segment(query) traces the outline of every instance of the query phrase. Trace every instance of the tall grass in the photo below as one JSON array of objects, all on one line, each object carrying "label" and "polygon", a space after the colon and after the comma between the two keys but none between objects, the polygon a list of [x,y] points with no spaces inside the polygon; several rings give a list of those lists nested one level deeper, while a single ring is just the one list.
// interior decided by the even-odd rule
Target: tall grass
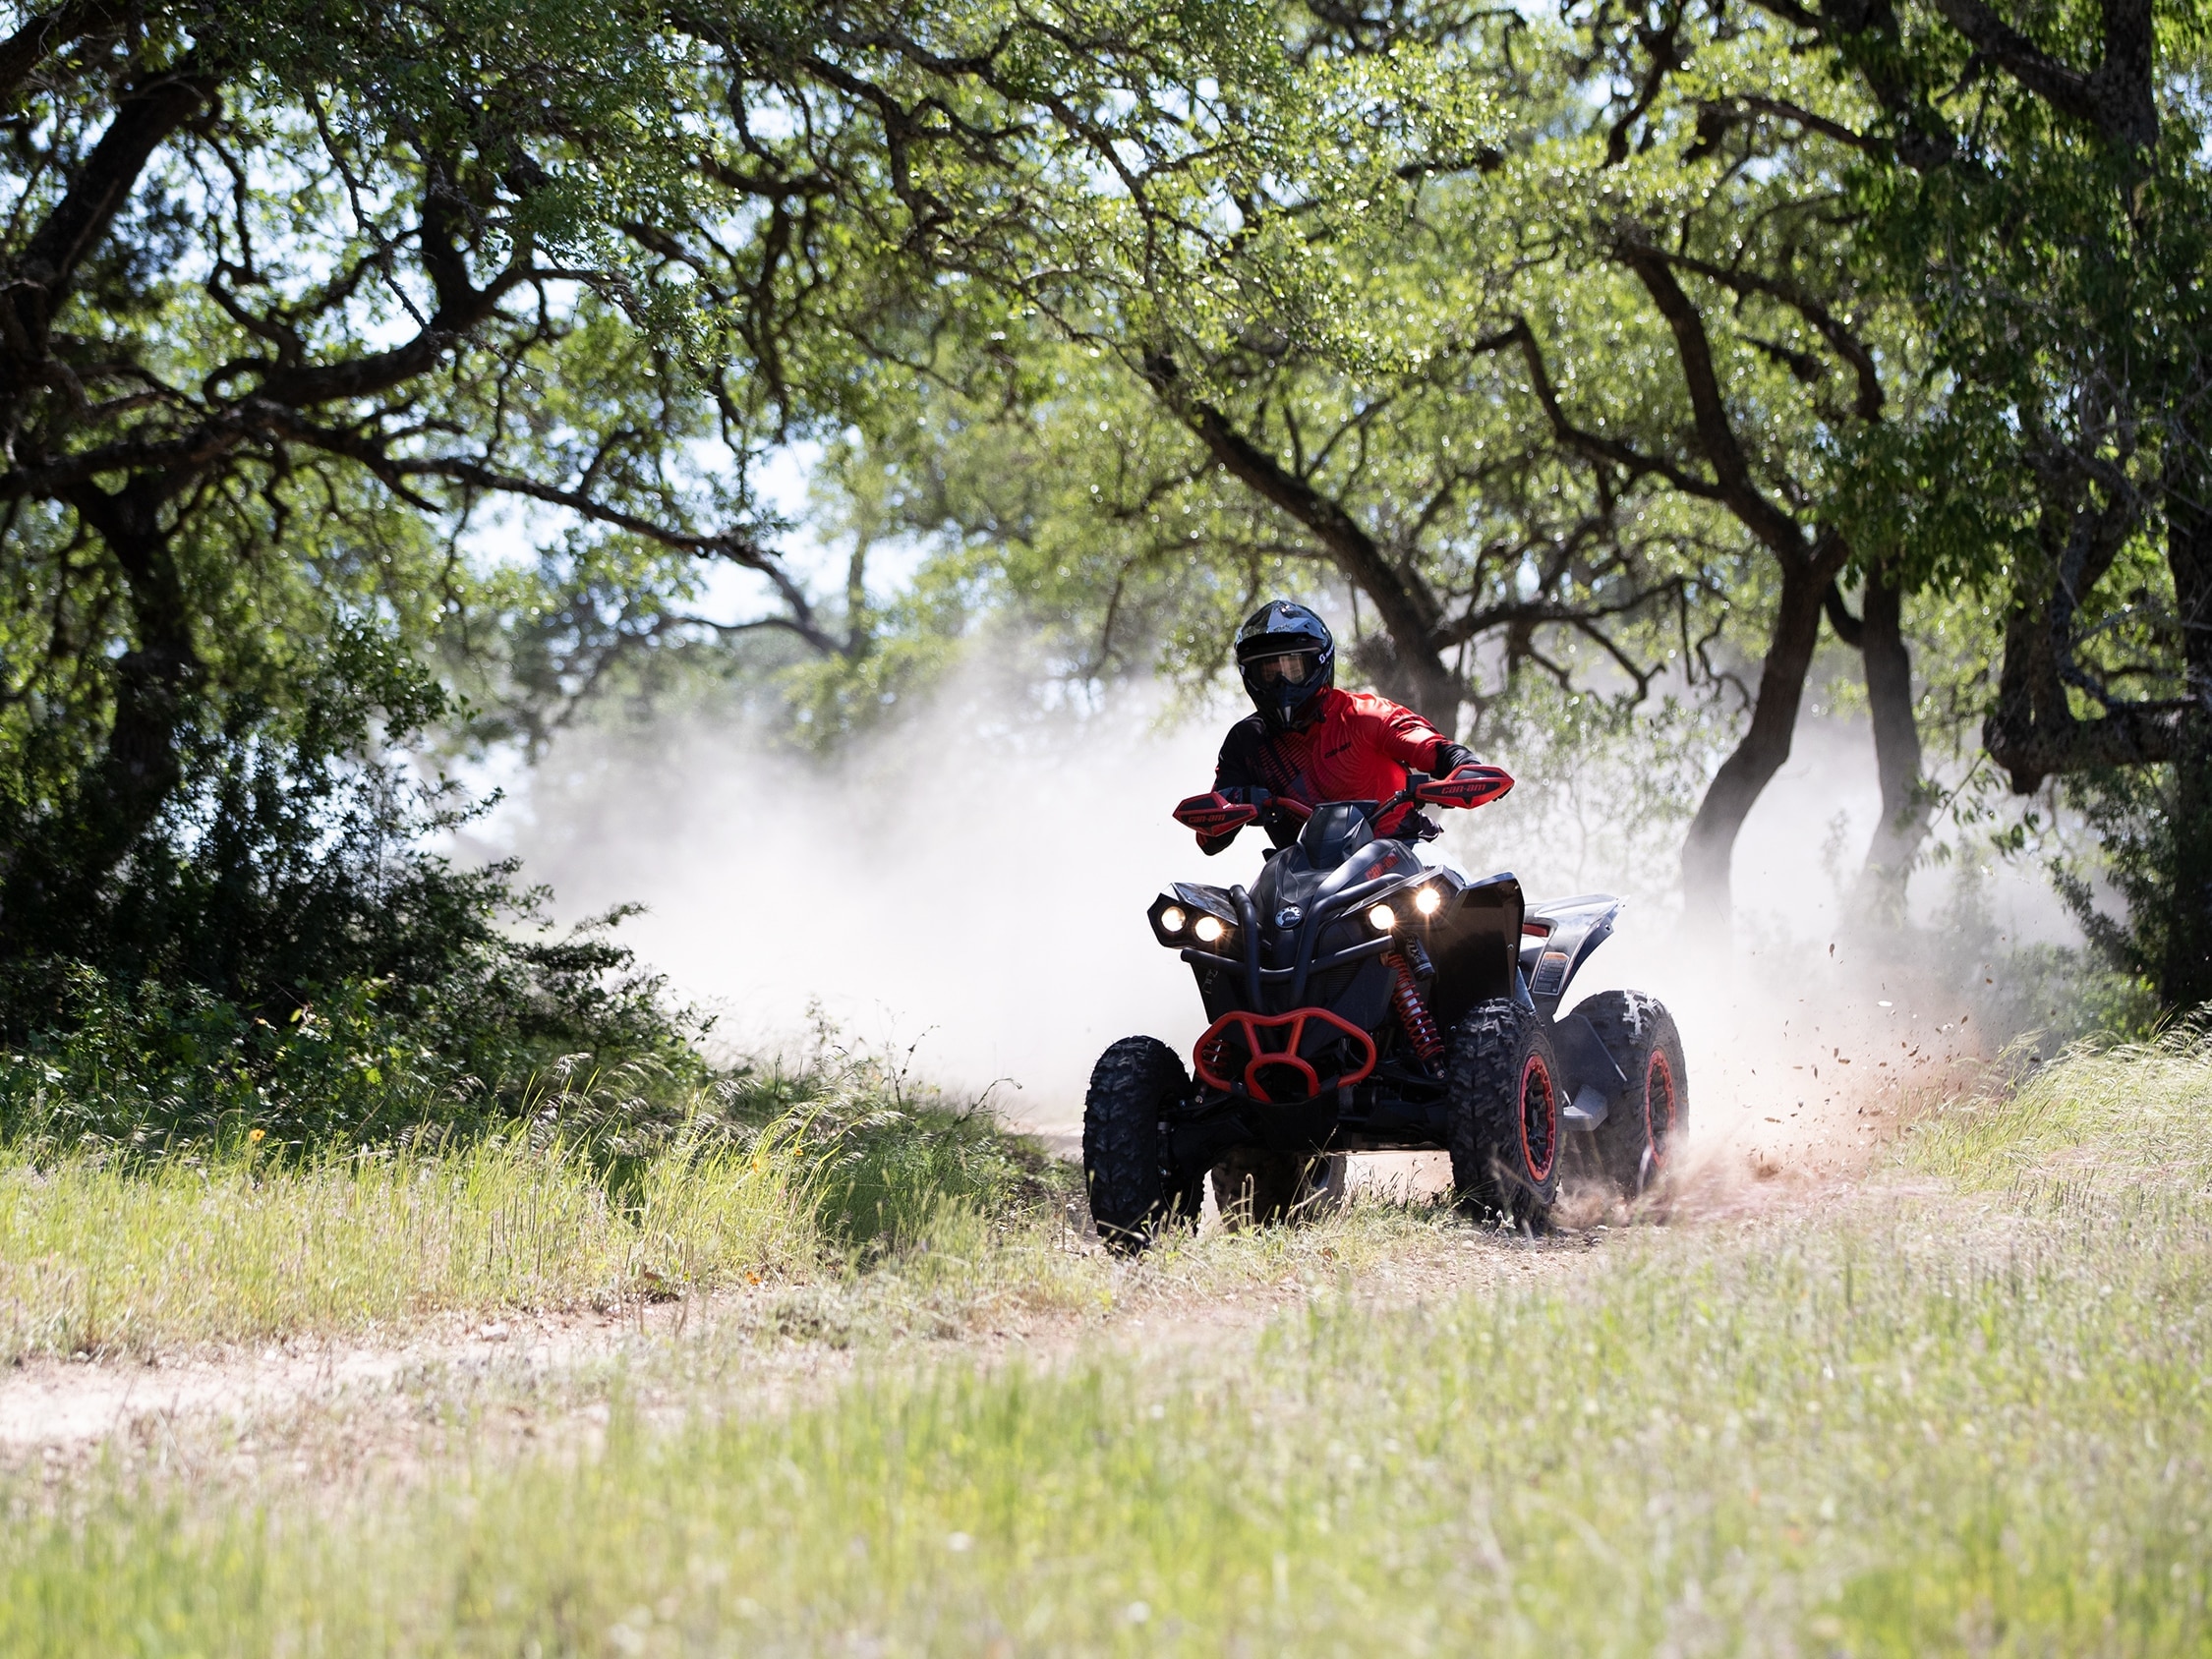
[{"label": "tall grass", "polygon": [[570,1145],[536,1147],[518,1130],[440,1153],[390,1152],[301,1158],[259,1157],[254,1147],[204,1158],[121,1163],[84,1154],[0,1159],[0,1359],[35,1352],[145,1350],[168,1344],[359,1329],[457,1308],[558,1308],[710,1287],[739,1278],[841,1271],[860,1253],[897,1252],[977,1214],[1023,1214],[1042,1189],[1042,1160],[979,1117],[937,1110],[836,1113],[820,1106],[776,1120],[743,1143],[676,1141],[650,1155],[612,1163]]},{"label": "tall grass", "polygon": [[548,1307],[615,1299],[644,1286],[711,1283],[735,1271],[781,1271],[810,1257],[819,1182],[788,1137],[765,1137],[751,1155],[659,1156],[640,1173],[634,1205],[617,1205],[589,1164],[561,1148],[539,1153],[512,1135],[445,1155],[336,1159],[260,1169],[247,1156],[131,1171],[80,1158],[0,1169],[0,1352],[142,1349],[182,1341],[242,1341],[294,1332],[344,1329],[466,1306]]},{"label": "tall grass", "polygon": [[1978,1190],[2003,1186],[2026,1176],[2169,1177],[2212,1174],[2212,1027],[2192,1023],[2141,1043],[2083,1042],[2008,1090],[1951,1102],[1918,1125],[1903,1149],[1906,1167]]}]

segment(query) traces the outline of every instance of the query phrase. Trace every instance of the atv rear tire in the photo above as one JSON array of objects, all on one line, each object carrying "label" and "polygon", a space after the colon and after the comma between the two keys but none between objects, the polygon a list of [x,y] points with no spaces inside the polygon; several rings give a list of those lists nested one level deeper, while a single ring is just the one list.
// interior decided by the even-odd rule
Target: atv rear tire
[{"label": "atv rear tire", "polygon": [[1449,1057],[1448,1083],[1449,1143],[1455,1184],[1468,1204],[1508,1223],[1537,1229],[1546,1224],[1559,1192],[1560,1139],[1558,1067],[1545,1019],[1508,999],[1497,999],[1479,1004],[1454,1027]]},{"label": "atv rear tire", "polygon": [[1686,1070],[1680,1037],[1671,1015],[1658,1000],[1638,992],[1607,991],[1589,998],[1578,1006],[1628,1082],[1593,1137],[1605,1174],[1628,1197],[1640,1196],[1662,1174],[1688,1124]]},{"label": "atv rear tire", "polygon": [[1173,1169],[1168,1118],[1188,1097],[1191,1084],[1180,1056],[1156,1039],[1140,1036],[1123,1039],[1106,1050],[1094,1067],[1086,1097],[1083,1129],[1083,1158],[1092,1218],[1101,1241],[1124,1253],[1139,1251],[1173,1219],[1194,1220],[1201,1200],[1203,1173],[1188,1173]]},{"label": "atv rear tire", "polygon": [[1306,1155],[1241,1148],[1228,1154],[1212,1173],[1211,1179],[1217,1207],[1225,1224],[1266,1225],[1283,1221],[1306,1194],[1310,1158]]}]

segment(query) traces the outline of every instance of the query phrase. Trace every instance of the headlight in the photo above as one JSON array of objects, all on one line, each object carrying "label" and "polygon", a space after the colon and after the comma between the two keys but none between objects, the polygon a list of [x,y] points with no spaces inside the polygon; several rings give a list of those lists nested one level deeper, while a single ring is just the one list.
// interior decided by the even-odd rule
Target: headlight
[{"label": "headlight", "polygon": [[1432,884],[1418,887],[1413,896],[1413,905],[1417,912],[1424,917],[1433,916],[1441,906],[1442,897],[1437,887]]},{"label": "headlight", "polygon": [[1227,929],[1223,922],[1209,913],[1198,917],[1193,930],[1196,940],[1208,944],[1216,944],[1226,935]]},{"label": "headlight", "polygon": [[1159,926],[1167,933],[1180,933],[1184,927],[1187,919],[1186,914],[1180,907],[1171,905],[1164,908],[1159,914]]},{"label": "headlight", "polygon": [[1395,911],[1389,905],[1377,903],[1367,912],[1367,919],[1370,926],[1378,932],[1389,932],[1394,928],[1397,918]]}]

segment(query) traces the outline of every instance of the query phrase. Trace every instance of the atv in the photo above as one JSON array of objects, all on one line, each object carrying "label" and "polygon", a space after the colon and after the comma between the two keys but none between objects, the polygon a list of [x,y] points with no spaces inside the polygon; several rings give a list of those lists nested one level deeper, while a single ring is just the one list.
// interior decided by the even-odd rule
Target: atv
[{"label": "atv", "polygon": [[1596,994],[1561,1019],[1557,1011],[1578,969],[1612,931],[1624,901],[1593,893],[1530,908],[1510,872],[1473,881],[1418,857],[1414,835],[1435,831],[1415,812],[1392,837],[1374,831],[1402,804],[1473,809],[1504,795],[1514,780],[1498,768],[1466,765],[1445,777],[1415,773],[1390,802],[1343,801],[1307,809],[1283,796],[1252,803],[1203,794],[1178,804],[1177,821],[1208,837],[1253,823],[1268,809],[1305,818],[1294,841],[1270,850],[1252,888],[1175,883],[1146,912],[1155,939],[1193,966],[1207,1021],[1187,1068],[1177,1051],[1149,1035],[1121,1039],[1097,1060],[1086,1095],[1082,1148],[1092,1215],[1101,1238],[1119,1249],[1140,1249],[1171,1220],[1195,1218],[1209,1173],[1221,1211],[1274,1220],[1299,1202],[1320,1158],[1364,1151],[1448,1150],[1460,1199],[1480,1214],[1534,1230],[1548,1222],[1569,1161],[1634,1196],[1664,1171],[1687,1122],[1686,1068],[1675,1023],[1658,1000],[1632,991]]}]

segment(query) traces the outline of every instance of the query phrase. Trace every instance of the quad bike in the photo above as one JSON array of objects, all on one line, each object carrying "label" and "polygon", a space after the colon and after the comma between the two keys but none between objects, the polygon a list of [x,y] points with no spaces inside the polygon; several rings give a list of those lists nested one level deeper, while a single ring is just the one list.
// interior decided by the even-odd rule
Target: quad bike
[{"label": "quad bike", "polygon": [[1686,1071],[1676,1024],[1657,1000],[1634,992],[1601,992],[1560,1019],[1557,1011],[1575,973],[1612,930],[1623,901],[1592,894],[1530,908],[1509,872],[1475,881],[1421,861],[1411,840],[1377,836],[1372,828],[1405,802],[1473,809],[1504,795],[1513,780],[1498,768],[1467,766],[1444,777],[1415,774],[1391,802],[1232,802],[1215,793],[1179,804],[1177,821],[1208,837],[1254,822],[1268,805],[1306,818],[1294,843],[1272,850],[1252,889],[1175,883],[1147,910],[1155,939],[1193,966],[1208,1023],[1193,1047],[1190,1071],[1170,1046],[1147,1035],[1119,1040],[1097,1060],[1086,1097],[1082,1150],[1093,1217],[1102,1238],[1122,1249],[1139,1249],[1173,1217],[1194,1218],[1210,1172],[1219,1207],[1270,1220],[1296,1203],[1317,1157],[1353,1151],[1448,1150],[1462,1201],[1514,1226],[1543,1227],[1559,1196],[1562,1168],[1570,1159],[1633,1196],[1663,1171],[1687,1120]]}]

